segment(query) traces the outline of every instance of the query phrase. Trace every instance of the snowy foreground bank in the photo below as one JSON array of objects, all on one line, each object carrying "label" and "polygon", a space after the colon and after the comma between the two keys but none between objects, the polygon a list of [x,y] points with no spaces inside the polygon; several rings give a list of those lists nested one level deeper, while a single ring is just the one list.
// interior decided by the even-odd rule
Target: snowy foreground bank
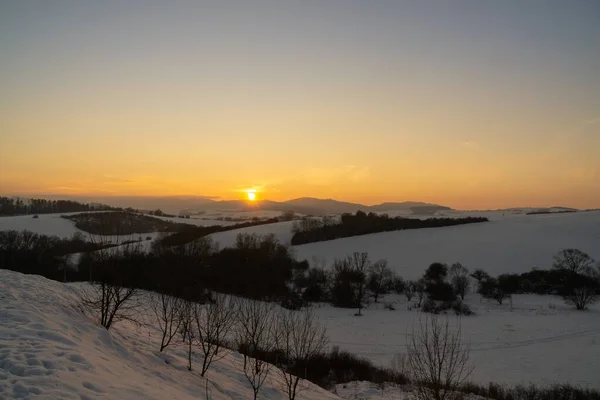
[{"label": "snowy foreground bank", "polygon": [[[107,331],[81,312],[78,306],[77,285],[67,285],[35,276],[0,270],[0,399],[35,398],[68,399],[224,399],[248,399],[252,397],[252,391],[242,371],[243,357],[237,353],[232,353],[215,364],[207,373],[207,380],[200,377],[198,372],[189,372],[186,368],[184,348],[166,348],[164,355],[158,352],[159,337],[156,331],[127,322],[120,322]],[[284,393],[277,388],[278,384],[274,373],[261,390],[261,399],[285,399]],[[339,397],[310,383],[307,390],[300,395],[300,399],[339,399]]]},{"label": "snowy foreground bank", "polygon": [[[38,277],[0,269],[0,399],[35,398],[68,399],[252,399],[252,391],[243,373],[243,356],[233,351],[212,366],[204,379],[195,371],[187,371],[186,351],[181,344],[171,345],[162,354],[158,350],[160,339],[158,330],[129,322],[119,322],[108,331],[97,325],[94,319],[84,314],[79,304],[78,294],[84,284],[64,284]],[[503,306],[471,303],[478,315],[462,319],[463,334],[467,336],[475,369],[472,380],[485,384],[490,381],[507,384],[528,383],[548,384],[569,382],[584,387],[595,388],[599,383],[596,378],[600,360],[600,331],[598,311],[577,312],[542,296],[524,296],[515,300],[513,312]],[[330,342],[386,367],[394,354],[403,352],[407,331],[411,320],[417,317],[418,311],[408,311],[398,298],[397,311],[388,311],[373,304],[361,318],[351,316],[351,310],[318,307],[314,313],[327,325]],[[352,382],[338,385],[332,393],[309,383],[298,399],[412,399],[407,387],[388,386],[384,389],[369,382]],[[277,374],[273,371],[259,394],[259,399],[285,399]],[[142,311],[139,317],[150,323],[151,311]],[[201,355],[196,354],[194,365],[201,363]],[[540,301],[545,301],[545,307],[539,308]]]}]

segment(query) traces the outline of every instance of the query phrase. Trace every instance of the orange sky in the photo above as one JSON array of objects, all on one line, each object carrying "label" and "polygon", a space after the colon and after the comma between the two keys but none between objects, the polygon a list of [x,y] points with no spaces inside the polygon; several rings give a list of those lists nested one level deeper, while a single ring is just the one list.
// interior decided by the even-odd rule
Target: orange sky
[{"label": "orange sky", "polygon": [[343,11],[324,5],[282,5],[275,10],[192,5],[144,7],[142,3],[73,6],[46,5],[35,11],[17,3],[0,5],[0,170],[0,194],[205,195],[227,199],[242,198],[244,189],[255,188],[260,198],[279,200],[308,196],[374,204],[385,201],[428,201],[465,209],[563,205],[583,208],[600,207],[600,45],[589,37],[600,39],[600,29],[583,3],[564,14],[559,1],[541,10],[518,2],[482,7],[475,12],[465,7],[388,4],[369,8],[359,2],[349,2]]}]

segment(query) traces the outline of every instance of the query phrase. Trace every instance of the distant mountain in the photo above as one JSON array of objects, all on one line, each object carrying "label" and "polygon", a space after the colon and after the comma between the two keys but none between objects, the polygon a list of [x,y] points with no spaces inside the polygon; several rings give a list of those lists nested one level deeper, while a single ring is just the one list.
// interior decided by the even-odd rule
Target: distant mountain
[{"label": "distant mountain", "polygon": [[242,200],[226,201],[217,201],[204,205],[203,209],[209,209],[223,211],[250,211],[254,210],[291,211],[302,214],[332,214],[353,213],[359,210],[367,212],[379,212],[410,211],[414,214],[431,215],[436,211],[451,210],[451,208],[435,204],[420,202],[406,202],[394,203],[390,202],[372,206],[367,206],[362,204],[338,201],[333,199],[323,199],[304,197],[281,202],[266,200],[250,203]]},{"label": "distant mountain", "polygon": [[499,211],[522,212],[547,212],[568,211],[580,211],[575,208],[566,207],[562,206],[555,206],[553,207],[515,207],[497,210]]},{"label": "distant mountain", "polygon": [[386,212],[409,211],[414,214],[425,215],[431,215],[437,211],[450,210],[449,207],[429,203],[408,201],[404,202],[388,202],[371,206],[355,203],[339,201],[332,199],[322,199],[307,197],[298,198],[281,202],[266,200],[251,202],[243,200],[217,200],[213,198],[200,196],[67,196],[57,196],[47,195],[42,198],[62,198],[75,199],[86,202],[98,202],[112,206],[125,208],[129,207],[142,210],[153,210],[160,209],[164,212],[170,213],[206,211],[236,211],[240,212],[247,211],[265,210],[281,212],[291,211],[301,214],[311,215],[353,213],[359,210],[367,212]]},{"label": "distant mountain", "polygon": [[386,202],[378,205],[370,206],[368,211],[379,212],[384,212],[406,210],[432,209],[439,210],[451,210],[451,208],[449,207],[429,203],[419,202],[405,201],[407,202],[394,203],[396,202]]}]

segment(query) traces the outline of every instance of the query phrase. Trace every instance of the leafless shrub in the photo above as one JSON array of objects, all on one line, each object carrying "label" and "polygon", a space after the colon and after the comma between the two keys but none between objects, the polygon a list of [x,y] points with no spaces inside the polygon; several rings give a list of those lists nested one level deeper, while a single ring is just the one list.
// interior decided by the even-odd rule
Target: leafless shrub
[{"label": "leafless shrub", "polygon": [[[307,388],[301,384],[300,372],[306,368],[308,361],[320,353],[327,344],[327,340],[325,328],[316,322],[310,308],[300,311],[282,309],[277,318],[277,330],[275,336],[276,349],[281,353],[276,362],[278,369],[283,381],[283,389],[288,395],[289,400],[294,400],[297,394]],[[306,376],[306,370],[303,375]]]},{"label": "leafless shrub", "polygon": [[150,306],[156,317],[157,323],[162,334],[160,348],[161,352],[167,347],[175,336],[180,330],[182,323],[181,313],[184,302],[183,299],[163,293],[152,293],[150,297]]},{"label": "leafless shrub", "polygon": [[275,314],[273,305],[269,303],[247,300],[240,302],[238,309],[238,320],[236,336],[236,343],[240,352],[244,355],[243,372],[251,386],[253,391],[253,398],[256,400],[259,392],[265,381],[272,367],[270,363],[263,361],[261,355],[274,344],[274,337],[273,333]]},{"label": "leafless shrub", "polygon": [[82,290],[80,297],[80,301],[85,308],[98,316],[99,323],[108,330],[116,322],[123,320],[135,321],[140,308],[138,290],[133,286],[126,267],[129,260],[140,252],[139,246],[127,244],[119,247],[105,248],[89,254],[91,265],[95,266],[94,277],[91,273],[92,269],[90,266],[90,286]]},{"label": "leafless shrub", "polygon": [[474,369],[468,365],[470,350],[462,341],[460,327],[456,330],[452,330],[447,319],[443,323],[435,316],[429,316],[419,320],[419,330],[413,330],[408,346],[408,365],[410,374],[413,381],[417,386],[416,393],[418,400],[454,400],[460,398],[460,394],[457,390],[464,383]]},{"label": "leafless shrub", "polygon": [[569,271],[573,273],[582,273],[584,272],[593,265],[594,261],[588,254],[577,249],[563,249],[554,256],[553,268],[557,269]]},{"label": "leafless shrub", "polygon": [[192,347],[197,336],[195,331],[194,320],[194,308],[196,307],[196,303],[190,301],[184,300],[182,305],[180,317],[181,321],[180,333],[183,342],[186,346],[188,357],[188,370],[191,371],[192,369],[192,363],[193,347]]},{"label": "leafless shrub", "polygon": [[200,376],[204,376],[212,363],[221,359],[227,354],[223,351],[219,352],[231,330],[236,318],[236,305],[226,295],[213,295],[213,301],[203,305],[196,304],[194,308],[194,319],[197,336],[197,345],[200,349],[204,357]]},{"label": "leafless shrub", "polygon": [[468,269],[459,263],[454,263],[450,268],[449,272],[450,276],[450,280],[454,290],[461,298],[463,300],[469,288],[470,284],[468,274],[469,273]]},{"label": "leafless shrub", "polygon": [[408,355],[405,353],[398,353],[393,356],[391,363],[391,367],[393,372],[400,375],[404,376],[408,375]]},{"label": "leafless shrub", "polygon": [[578,288],[573,289],[570,293],[564,296],[565,301],[566,303],[574,306],[578,310],[586,310],[587,306],[594,303],[596,299],[595,289],[583,286]]}]

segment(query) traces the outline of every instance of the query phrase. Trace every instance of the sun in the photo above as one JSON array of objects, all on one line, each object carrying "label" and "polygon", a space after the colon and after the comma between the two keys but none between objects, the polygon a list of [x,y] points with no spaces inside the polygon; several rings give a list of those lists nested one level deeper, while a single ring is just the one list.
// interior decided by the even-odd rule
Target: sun
[{"label": "sun", "polygon": [[256,192],[253,190],[247,190],[246,193],[248,201],[255,201],[256,199]]}]

